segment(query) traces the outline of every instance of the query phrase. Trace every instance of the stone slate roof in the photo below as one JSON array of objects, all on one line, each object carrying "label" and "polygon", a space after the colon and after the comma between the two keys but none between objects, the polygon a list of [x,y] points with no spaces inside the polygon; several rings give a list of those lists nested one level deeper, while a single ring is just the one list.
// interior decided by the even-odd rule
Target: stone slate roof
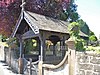
[{"label": "stone slate roof", "polygon": [[66,28],[68,28],[68,24],[70,23],[59,20],[48,17],[34,13],[27,11],[25,13],[24,11],[25,15],[25,18],[26,16],[28,20],[29,19],[33,25],[35,24],[40,30],[44,30],[57,32],[64,33],[68,33],[68,29]]},{"label": "stone slate roof", "polygon": [[[27,11],[23,11],[25,12],[21,13],[20,18],[19,16],[18,22],[17,22],[14,30],[12,34],[12,37],[14,37],[19,27],[22,20],[25,19],[25,20],[29,25],[33,31],[33,32],[40,33],[38,31],[42,30],[49,31],[57,32],[64,33],[68,33],[66,34],[70,33],[68,31],[68,27],[69,23],[67,22],[55,19],[45,16],[34,13]],[[83,36],[87,37],[87,35],[80,31],[80,36]],[[24,17],[23,15],[24,13]]]},{"label": "stone slate roof", "polygon": [[[68,28],[69,22],[59,20],[45,16],[34,13],[27,11],[24,12],[26,17],[29,19],[30,19],[30,20],[34,25],[35,23],[37,27],[38,26],[39,29],[42,30],[52,31],[56,32],[65,33],[69,33],[68,30]],[[80,35],[83,36],[87,36],[87,35],[80,31]]]}]

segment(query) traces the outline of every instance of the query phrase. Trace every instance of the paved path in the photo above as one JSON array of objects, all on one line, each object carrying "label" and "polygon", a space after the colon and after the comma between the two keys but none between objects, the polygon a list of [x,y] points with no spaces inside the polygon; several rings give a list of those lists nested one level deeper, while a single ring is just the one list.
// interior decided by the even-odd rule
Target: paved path
[{"label": "paved path", "polygon": [[13,72],[12,71],[6,63],[1,60],[0,61],[0,75],[21,75]]},{"label": "paved path", "polygon": [[9,66],[5,64],[5,63],[0,61],[0,75],[19,75],[17,74],[12,72],[12,70],[10,70]]},{"label": "paved path", "polygon": [[4,75],[3,69],[2,68],[0,63],[0,75]]}]

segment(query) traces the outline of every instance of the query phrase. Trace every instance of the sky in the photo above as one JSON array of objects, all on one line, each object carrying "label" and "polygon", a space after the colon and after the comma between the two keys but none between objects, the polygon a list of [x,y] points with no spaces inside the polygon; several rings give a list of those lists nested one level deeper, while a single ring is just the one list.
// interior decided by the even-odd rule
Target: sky
[{"label": "sky", "polygon": [[75,3],[79,6],[77,7],[77,11],[79,14],[81,19],[83,19],[88,25],[90,30],[94,32],[97,37],[98,38],[99,38],[100,32],[100,0],[75,0]]}]

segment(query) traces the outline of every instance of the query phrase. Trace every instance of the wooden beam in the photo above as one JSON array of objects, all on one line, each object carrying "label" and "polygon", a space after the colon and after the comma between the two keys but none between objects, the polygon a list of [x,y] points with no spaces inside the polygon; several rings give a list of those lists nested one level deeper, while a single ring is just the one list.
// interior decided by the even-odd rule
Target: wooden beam
[{"label": "wooden beam", "polygon": [[20,48],[20,56],[18,61],[18,65],[19,69],[18,68],[19,74],[23,74],[24,66],[23,62],[24,64],[23,56],[23,44],[22,37],[19,33],[19,35],[17,35],[18,40],[19,38]]},{"label": "wooden beam", "polygon": [[18,73],[21,74],[25,73],[24,72],[24,59],[20,57],[19,56],[18,65],[19,69],[18,67]]},{"label": "wooden beam", "polygon": [[40,50],[40,61],[43,61],[43,41],[41,35],[39,35],[40,43],[41,41]]},{"label": "wooden beam", "polygon": [[43,39],[43,62],[45,60],[46,54],[46,39],[45,34],[44,32],[42,37]]},{"label": "wooden beam", "polygon": [[43,61],[44,56],[43,58],[44,50],[44,42],[43,35],[39,35],[40,43],[41,41],[40,50],[41,48],[40,53],[38,66],[38,75],[43,75],[43,67],[42,69]]},{"label": "wooden beam", "polygon": [[28,31],[22,35],[22,39],[26,39],[36,37],[40,36],[38,35],[40,34],[35,34],[32,30],[30,30]]},{"label": "wooden beam", "polygon": [[61,40],[61,47],[62,51],[61,49],[62,53],[62,57],[66,56],[65,55],[65,51],[66,53],[65,48],[65,36],[63,36]]},{"label": "wooden beam", "polygon": [[20,58],[22,58],[22,57],[23,51],[22,53],[23,47],[22,38],[20,34],[19,38],[20,48]]},{"label": "wooden beam", "polygon": [[39,35],[39,38],[41,43],[40,47],[41,45],[40,49],[41,47],[41,55],[40,55],[42,58],[41,57],[42,61],[45,60],[45,53],[46,47],[45,40],[46,42],[45,32],[41,32]]}]

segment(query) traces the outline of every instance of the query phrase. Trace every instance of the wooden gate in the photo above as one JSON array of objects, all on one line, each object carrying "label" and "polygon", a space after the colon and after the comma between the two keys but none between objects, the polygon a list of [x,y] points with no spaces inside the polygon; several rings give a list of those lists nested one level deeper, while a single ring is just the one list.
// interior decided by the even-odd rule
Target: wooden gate
[{"label": "wooden gate", "polygon": [[33,63],[31,57],[28,62],[25,58],[24,61],[24,74],[27,75],[38,75],[38,66],[39,60],[34,62]]}]

